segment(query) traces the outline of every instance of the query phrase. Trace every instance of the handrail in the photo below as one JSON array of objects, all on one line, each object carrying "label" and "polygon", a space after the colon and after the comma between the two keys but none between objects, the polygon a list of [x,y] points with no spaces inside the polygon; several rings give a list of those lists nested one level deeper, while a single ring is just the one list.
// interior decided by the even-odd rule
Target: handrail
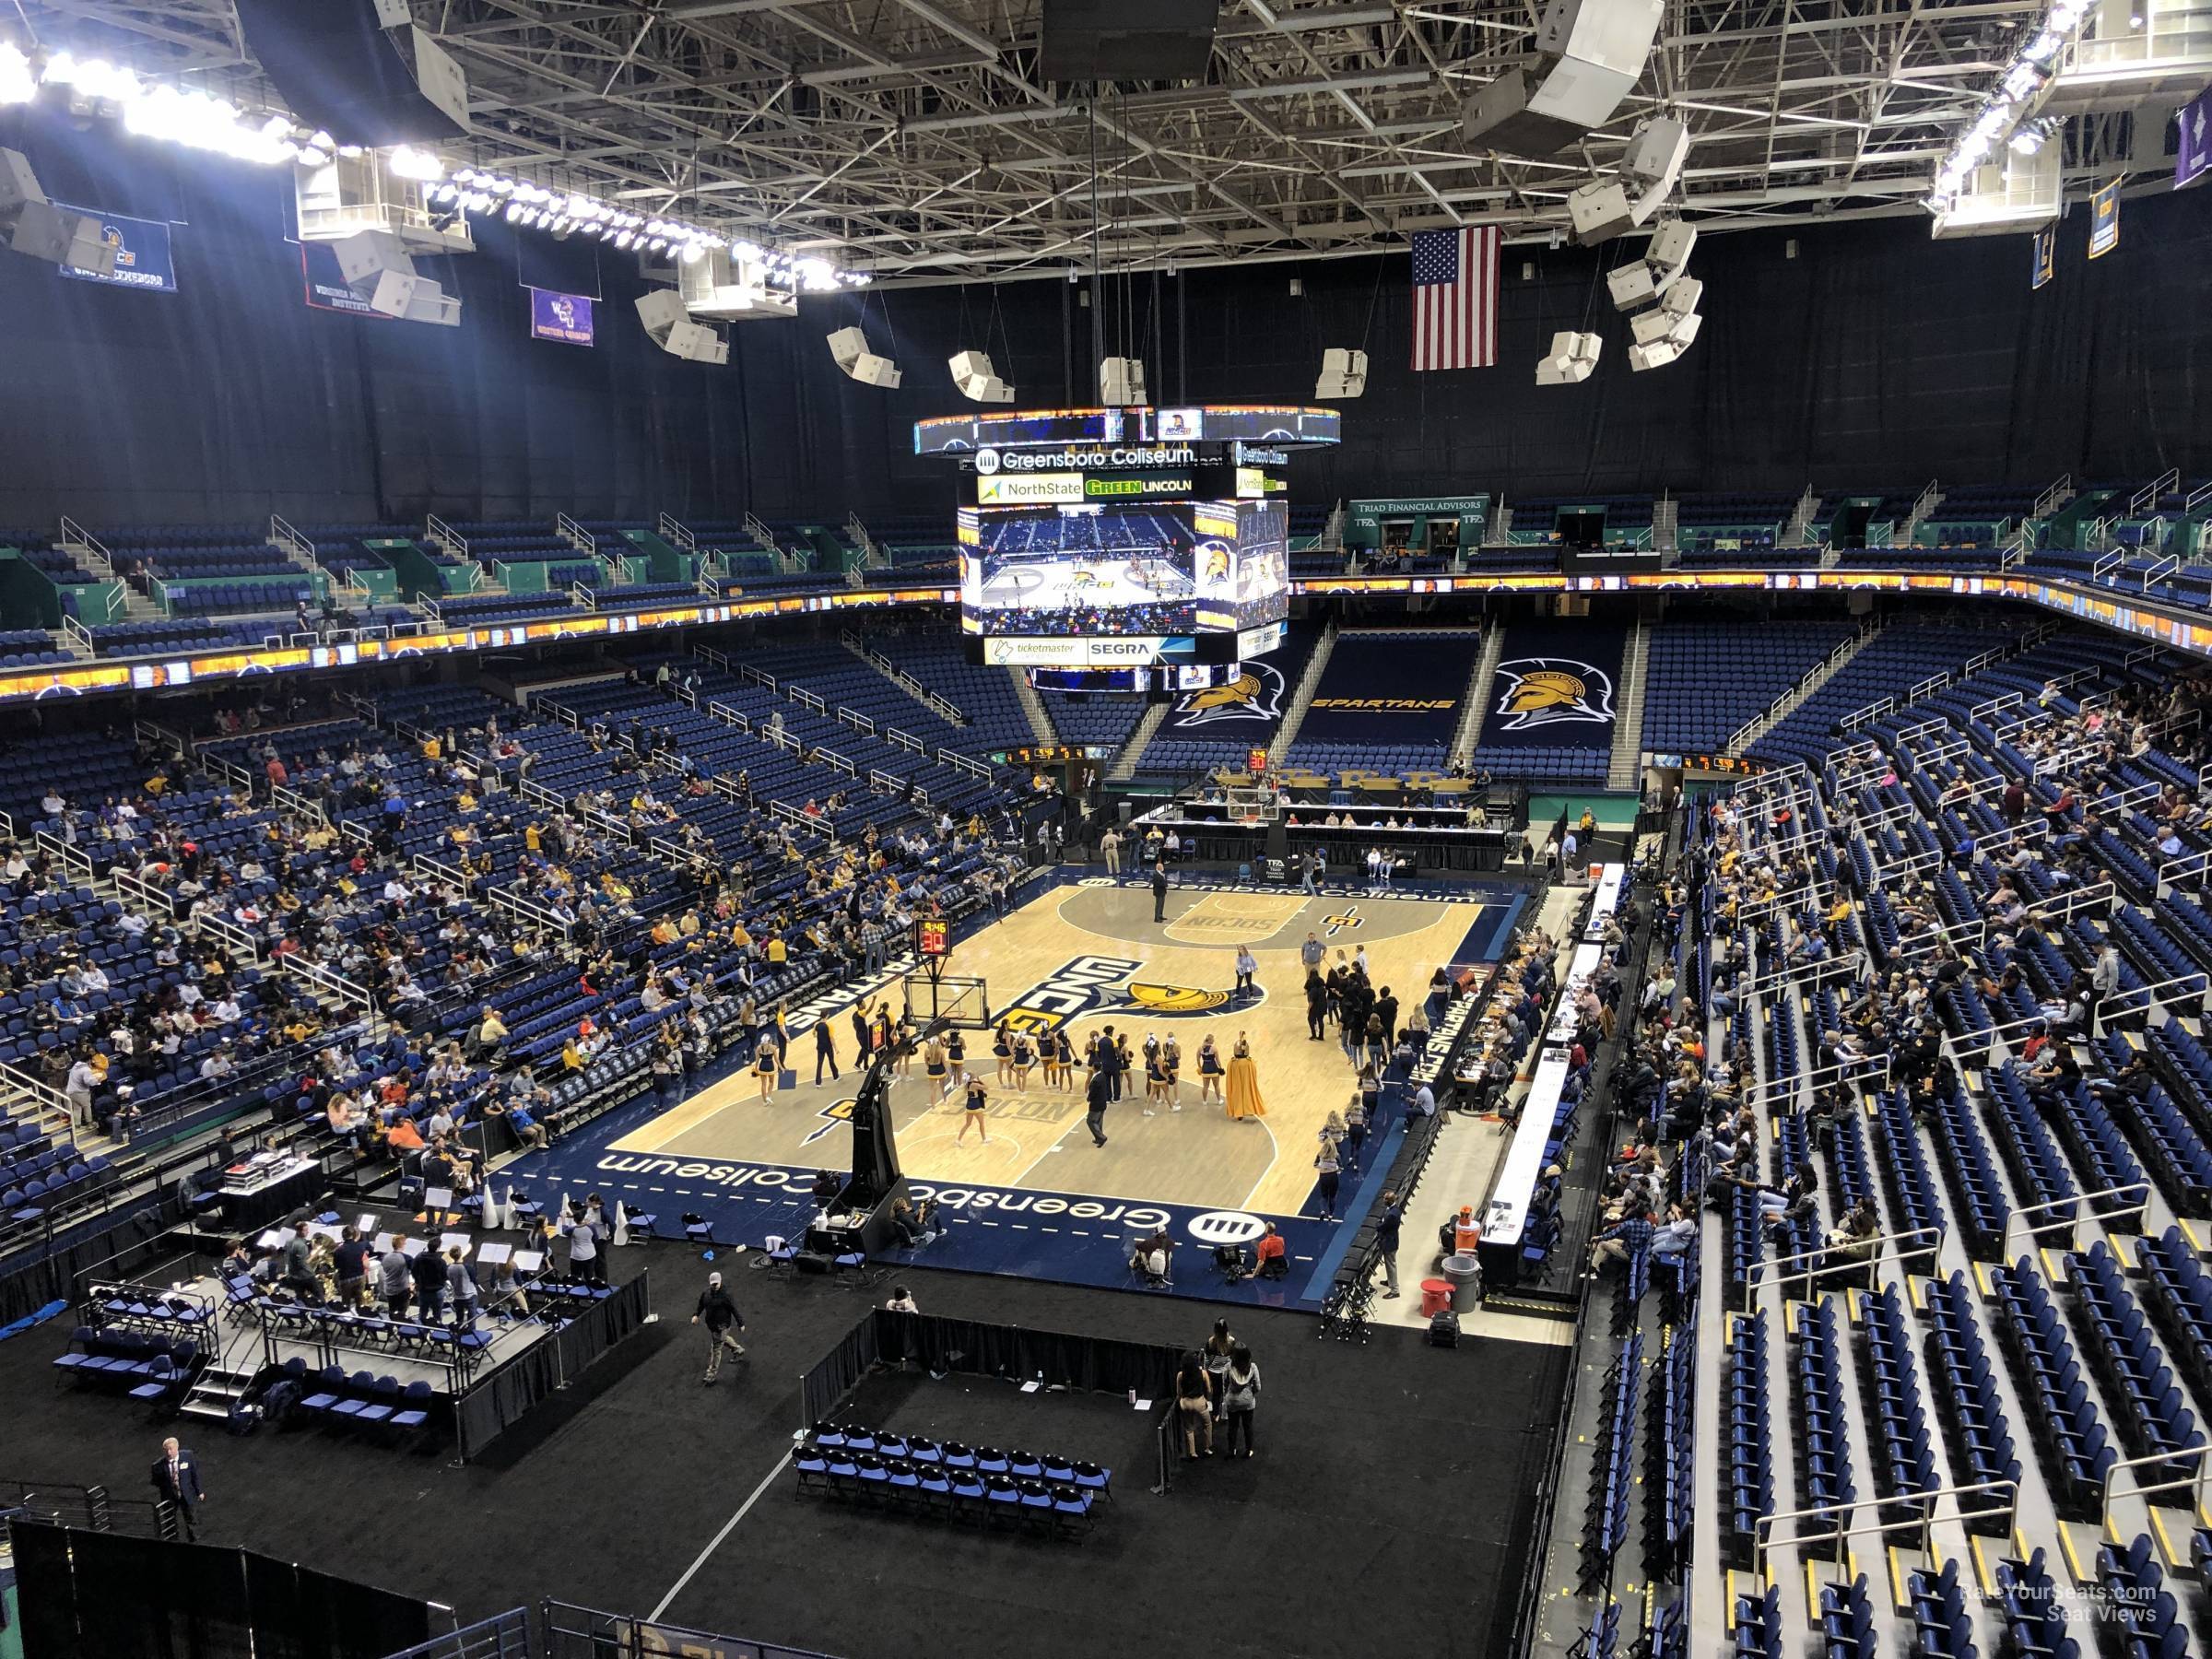
[{"label": "handrail", "polygon": [[2101,1524],[2109,1535],[2112,1520],[2112,1477],[2121,1471],[2194,1459],[2196,1465],[2195,1473],[2186,1477],[2148,1486],[2135,1482],[2135,1494],[2139,1500],[2163,1491],[2192,1488],[2202,1489],[2212,1465],[2207,1464],[2206,1453],[2212,1447],[2201,1440],[2196,1445],[2180,1447],[2168,1452],[2145,1454],[2113,1462],[2106,1469],[2100,1482],[2100,1515]]},{"label": "handrail", "polygon": [[465,558],[468,557],[468,545],[465,539],[453,531],[450,525],[434,514],[426,514],[426,537],[449,551]]},{"label": "handrail", "polygon": [[42,829],[35,833],[34,844],[50,856],[59,861],[76,884],[89,887],[95,884],[97,877],[95,868],[89,857],[75,845],[62,841]]},{"label": "handrail", "polygon": [[75,1127],[75,1115],[65,1096],[35,1076],[10,1062],[0,1062],[0,1086],[16,1090],[30,1099],[33,1110],[41,1117],[50,1113],[59,1117],[65,1126]]},{"label": "handrail", "polygon": [[2045,517],[2074,492],[2072,477],[2068,474],[2061,477],[2038,496],[2031,509],[2030,517],[2040,519]]},{"label": "handrail", "polygon": [[1842,1080],[1852,1074],[1877,1071],[1880,1067],[1869,1058],[1858,1062],[1835,1064],[1793,1074],[1787,1077],[1771,1077],[1762,1082],[1755,1082],[1743,1089],[1739,1097],[1746,1104],[1759,1103],[1796,1092],[1801,1085],[1808,1090],[1817,1089],[1823,1080]]},{"label": "handrail", "polygon": [[250,961],[258,963],[262,958],[259,942],[251,933],[237,924],[209,912],[202,912],[191,920],[194,931],[204,936],[211,936],[234,955],[242,955]]},{"label": "handrail", "polygon": [[1898,706],[1894,696],[1886,696],[1877,701],[1844,716],[1837,723],[1839,730],[1845,733],[1853,733],[1881,718]]},{"label": "handrail", "polygon": [[597,537],[564,512],[557,513],[555,531],[573,547],[596,557]]},{"label": "handrail", "polygon": [[2170,489],[2178,487],[2180,480],[2179,466],[2171,466],[2147,484],[2140,487],[2130,495],[2127,508],[2128,517],[2141,517],[2147,510],[2155,509],[2159,499]]},{"label": "handrail", "polygon": [[[1768,1576],[1767,1556],[1783,1546],[1773,1536],[1773,1528],[1782,1522],[1832,1515],[1847,1519],[1859,1508],[1881,1509],[1908,1503],[1926,1505],[1920,1515],[1863,1526],[1841,1527],[1829,1533],[1806,1535],[1794,1533],[1785,1543],[1791,1547],[1818,1543],[1839,1543],[1850,1536],[1912,1529],[1921,1532],[1923,1552],[1933,1557],[1933,1529],[1937,1518],[1935,1500],[1987,1491],[2007,1491],[2006,1535],[2010,1535],[2019,1499],[2020,1481],[2007,1477],[1990,1481],[1958,1485],[1900,1494],[1893,1499],[1856,1499],[1755,1518],[1752,1571],[1755,1578],[1764,1581]],[[1965,1519],[1969,1513],[1960,1506],[1958,1515],[1947,1519]]]},{"label": "handrail", "polygon": [[[1897,1252],[1900,1262],[1938,1255],[1948,1229],[1936,1224],[1852,1241],[1849,1245],[1819,1245],[1811,1250],[1752,1264],[1752,1280],[1755,1285],[1764,1279],[1768,1269],[1780,1269],[1799,1261],[1819,1261],[1837,1250],[1869,1245],[1876,1247],[1863,1261],[1870,1270],[1867,1290],[1873,1290],[1881,1263],[1879,1245],[1932,1236],[1935,1242],[1924,1249]],[[1793,1277],[1804,1280],[1808,1287],[1816,1274],[1811,1272],[1792,1276],[1777,1272],[1773,1282],[1787,1299],[1786,1281]],[[1847,1273],[1861,1263],[1851,1261],[1828,1271],[1838,1274]]]},{"label": "handrail", "polygon": [[[2190,876],[2203,877],[2208,869],[2212,869],[2212,852],[2196,852],[2175,857],[2159,865],[2156,871],[2157,897],[2167,897],[2175,884]],[[41,841],[47,839],[41,831]]]},{"label": "handrail", "polygon": [[2016,1223],[2026,1216],[2065,1211],[2061,1219],[2046,1225],[2021,1229],[2035,1241],[2034,1248],[2041,1249],[2042,1235],[2066,1230],[2072,1241],[2069,1249],[2078,1249],[2081,1206],[2090,1206],[2095,1199],[2130,1194],[2136,1195],[2134,1206],[2112,1211],[2092,1212],[2092,1218],[2100,1221],[2114,1216],[2135,1215],[2139,1218],[2147,1214],[2152,1183],[2146,1180],[2012,1208],[2000,1236],[1999,1255],[2008,1261],[2011,1257],[2009,1243]]},{"label": "handrail", "polygon": [[149,911],[173,922],[176,912],[174,900],[167,891],[129,871],[113,866],[108,878],[122,897],[143,910]]},{"label": "handrail", "polygon": [[658,515],[655,533],[664,540],[681,551],[697,552],[697,544],[693,532],[665,511]]}]

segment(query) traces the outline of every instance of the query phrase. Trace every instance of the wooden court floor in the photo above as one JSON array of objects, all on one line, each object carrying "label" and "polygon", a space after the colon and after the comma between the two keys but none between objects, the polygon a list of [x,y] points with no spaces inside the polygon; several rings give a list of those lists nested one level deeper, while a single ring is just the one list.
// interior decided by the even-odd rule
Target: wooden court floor
[{"label": "wooden court floor", "polygon": [[[1471,889],[1480,897],[1357,897],[1179,887],[1167,895],[1164,922],[1155,924],[1149,888],[1096,878],[1057,886],[957,945],[946,973],[986,980],[991,1011],[1037,1029],[1067,1028],[1079,1055],[1089,1030],[1111,1024],[1137,1048],[1146,1033],[1174,1034],[1182,1049],[1182,1109],[1145,1118],[1141,1071],[1106,1117],[1107,1147],[1095,1147],[1085,1127],[1079,1064],[1073,1091],[1047,1090],[1034,1068],[1026,1092],[999,1088],[988,1033],[968,1033],[968,1066],[990,1088],[989,1140],[959,1139],[962,1112],[956,1098],[942,1099],[917,1060],[890,1095],[904,1171],[932,1184],[1034,1189],[1282,1215],[1297,1214],[1313,1184],[1312,1159],[1322,1122],[1355,1093],[1356,1073],[1335,1041],[1312,1041],[1305,1022],[1300,947],[1311,931],[1331,957],[1365,947],[1375,984],[1393,988],[1409,1012],[1440,964],[1478,962],[1513,895],[1505,889]],[[614,1142],[614,1151],[764,1163],[790,1169],[843,1165],[850,1078],[814,1085],[814,1039],[802,1029],[788,1048],[800,1085],[763,1101],[749,1073],[728,1077]],[[1260,1121],[1230,1121],[1218,1100],[1200,1105],[1196,1053],[1210,1031],[1225,1063],[1241,1033],[1251,1042],[1267,1114]],[[1259,999],[1230,1003],[1237,947],[1249,946],[1258,963]],[[853,1056],[849,1018],[831,1014],[841,1065]]]}]

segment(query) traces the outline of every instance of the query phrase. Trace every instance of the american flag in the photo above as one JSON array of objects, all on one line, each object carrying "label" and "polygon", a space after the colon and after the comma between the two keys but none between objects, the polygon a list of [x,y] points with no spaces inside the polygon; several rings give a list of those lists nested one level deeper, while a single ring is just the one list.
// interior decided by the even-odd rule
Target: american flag
[{"label": "american flag", "polygon": [[1497,318],[1500,236],[1497,226],[1418,231],[1412,238],[1412,287],[1415,314],[1412,365],[1414,371],[1450,370],[1494,366],[1497,360]]}]

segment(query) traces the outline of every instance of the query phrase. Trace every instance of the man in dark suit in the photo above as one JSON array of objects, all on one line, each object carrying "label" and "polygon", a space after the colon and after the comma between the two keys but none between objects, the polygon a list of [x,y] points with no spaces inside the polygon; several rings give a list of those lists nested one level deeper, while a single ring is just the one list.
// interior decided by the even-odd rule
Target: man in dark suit
[{"label": "man in dark suit", "polygon": [[162,1442],[163,1455],[151,1465],[151,1480],[159,1498],[174,1505],[180,1517],[185,1540],[196,1541],[196,1509],[206,1496],[200,1481],[195,1453],[182,1448],[178,1440],[172,1436]]},{"label": "man in dark suit", "polygon": [[1169,888],[1168,879],[1163,862],[1155,861],[1151,877],[1151,888],[1155,902],[1155,924],[1164,921],[1164,903]]}]

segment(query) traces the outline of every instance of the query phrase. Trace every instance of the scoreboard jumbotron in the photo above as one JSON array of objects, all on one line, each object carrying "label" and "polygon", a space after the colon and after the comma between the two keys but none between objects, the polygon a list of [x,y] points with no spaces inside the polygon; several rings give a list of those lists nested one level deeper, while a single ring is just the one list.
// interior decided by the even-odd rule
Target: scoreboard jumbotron
[{"label": "scoreboard jumbotron", "polygon": [[1201,688],[1280,641],[1288,604],[1287,468],[1292,452],[1338,441],[1340,418],[1335,410],[1265,405],[979,412],[917,422],[916,453],[955,460],[959,473],[958,527],[961,629],[982,663],[1028,668],[1038,683],[1097,688],[1180,690]]}]

